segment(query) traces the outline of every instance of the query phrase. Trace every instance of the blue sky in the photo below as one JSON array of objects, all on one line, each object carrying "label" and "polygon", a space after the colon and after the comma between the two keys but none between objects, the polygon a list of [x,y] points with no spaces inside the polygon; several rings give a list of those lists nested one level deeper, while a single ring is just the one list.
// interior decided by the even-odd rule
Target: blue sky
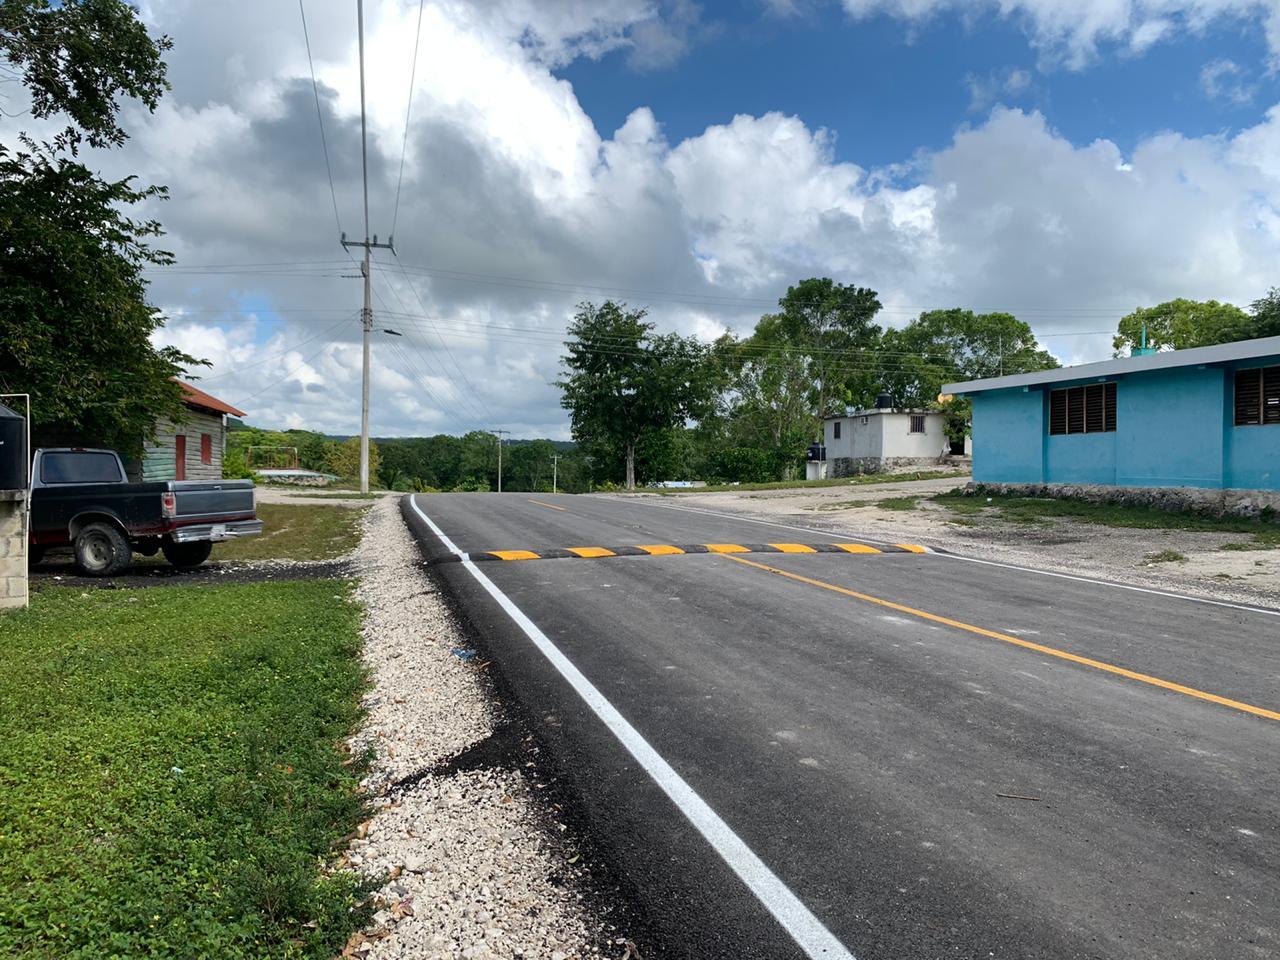
[{"label": "blue sky", "polygon": [[[909,161],[917,151],[942,149],[959,126],[980,122],[997,102],[1043,113],[1058,133],[1078,145],[1106,137],[1127,153],[1142,138],[1171,129],[1191,138],[1233,131],[1257,123],[1280,96],[1280,80],[1267,72],[1268,47],[1257,22],[1216,19],[1202,32],[1179,32],[1137,53],[1118,43],[1102,43],[1090,63],[1075,69],[1033,48],[1023,21],[987,14],[967,19],[954,12],[939,12],[920,25],[882,14],[854,22],[837,4],[819,5],[799,17],[779,18],[750,3],[706,3],[686,55],[671,67],[641,70],[631,65],[629,48],[614,49],[599,59],[579,58],[556,74],[571,82],[578,100],[604,136],[613,133],[636,106],[651,106],[671,143],[700,134],[708,125],[728,122],[735,114],[759,115],[773,110],[800,117],[810,128],[824,127],[836,133],[836,158],[872,168]],[[1217,97],[1207,94],[1201,72],[1228,60],[1241,72],[1219,73]]]}]

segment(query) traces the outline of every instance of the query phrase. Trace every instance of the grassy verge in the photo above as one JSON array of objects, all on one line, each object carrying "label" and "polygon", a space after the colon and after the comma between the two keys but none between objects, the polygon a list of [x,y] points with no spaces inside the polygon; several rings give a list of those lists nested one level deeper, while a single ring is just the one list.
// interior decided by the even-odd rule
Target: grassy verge
[{"label": "grassy verge", "polygon": [[962,517],[986,516],[1019,523],[1046,523],[1060,517],[1103,526],[1240,534],[1249,535],[1253,539],[1246,543],[1224,544],[1222,549],[1280,549],[1280,525],[1240,518],[1217,518],[1191,511],[1168,511],[1147,507],[1093,502],[1083,500],[994,496],[989,503],[986,497],[957,494],[941,494],[931,498],[932,502],[940,504]]},{"label": "grassy verge", "polygon": [[292,494],[297,499],[332,499],[373,501],[380,498],[380,494],[368,493],[363,494],[356,491],[346,492],[304,493]]},{"label": "grassy verge", "polygon": [[339,558],[354,549],[360,540],[360,523],[365,513],[364,509],[320,505],[259,503],[256,515],[265,522],[263,535],[214,545],[213,560],[281,559],[296,560],[325,560]]},{"label": "grassy verge", "polygon": [[357,788],[360,764],[346,765],[337,745],[358,723],[358,698],[365,682],[358,660],[359,613],[342,581],[131,591],[48,590],[36,596],[30,610],[0,615],[5,642],[0,646],[0,953],[35,958],[154,957],[284,958],[333,956],[363,917],[360,883],[349,873],[325,873],[321,866],[364,814]]},{"label": "grassy verge", "polygon": [[645,491],[669,495],[745,491],[757,491],[841,487],[855,485],[893,483],[938,479],[955,479],[968,477],[970,473],[963,471],[918,471],[898,474],[865,474],[849,477],[815,480],[803,480],[732,484],[719,484],[693,488],[653,489]]}]

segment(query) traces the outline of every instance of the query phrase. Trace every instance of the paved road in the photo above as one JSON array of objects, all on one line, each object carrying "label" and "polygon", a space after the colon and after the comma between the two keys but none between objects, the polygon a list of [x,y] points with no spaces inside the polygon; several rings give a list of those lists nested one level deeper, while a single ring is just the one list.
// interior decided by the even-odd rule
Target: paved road
[{"label": "paved road", "polygon": [[829,544],[831,534],[711,515],[672,504],[602,498],[507,495],[421,495],[406,503],[406,516],[551,752],[568,771],[579,808],[652,922],[644,957],[1073,958],[1275,958],[1280,950],[1280,615],[940,556],[911,553],[751,553],[455,562],[459,552],[676,544]]}]

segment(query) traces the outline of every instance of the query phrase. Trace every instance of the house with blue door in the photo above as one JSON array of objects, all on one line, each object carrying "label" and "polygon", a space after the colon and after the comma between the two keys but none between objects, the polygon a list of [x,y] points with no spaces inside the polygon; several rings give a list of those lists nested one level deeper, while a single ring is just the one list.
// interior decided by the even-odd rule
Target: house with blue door
[{"label": "house with blue door", "polygon": [[1056,369],[944,385],[942,392],[972,398],[973,480],[982,483],[1037,484],[1092,484],[1125,487],[1179,487],[1280,491],[1280,336],[1192,349],[1154,353]]}]

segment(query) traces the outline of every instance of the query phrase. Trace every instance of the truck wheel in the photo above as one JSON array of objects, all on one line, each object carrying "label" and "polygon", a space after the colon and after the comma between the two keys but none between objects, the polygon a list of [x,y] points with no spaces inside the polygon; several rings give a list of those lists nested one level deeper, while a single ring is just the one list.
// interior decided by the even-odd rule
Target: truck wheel
[{"label": "truck wheel", "polygon": [[43,546],[30,545],[29,543],[27,557],[29,566],[36,566],[43,562],[46,548]]},{"label": "truck wheel", "polygon": [[74,552],[77,565],[82,572],[90,576],[102,577],[116,575],[131,563],[132,554],[129,542],[121,532],[111,524],[99,522],[89,524],[83,528],[74,541]]},{"label": "truck wheel", "polygon": [[165,557],[173,566],[180,568],[189,568],[197,566],[204,562],[210,555],[212,548],[212,541],[195,541],[186,543],[164,542],[161,547]]}]

